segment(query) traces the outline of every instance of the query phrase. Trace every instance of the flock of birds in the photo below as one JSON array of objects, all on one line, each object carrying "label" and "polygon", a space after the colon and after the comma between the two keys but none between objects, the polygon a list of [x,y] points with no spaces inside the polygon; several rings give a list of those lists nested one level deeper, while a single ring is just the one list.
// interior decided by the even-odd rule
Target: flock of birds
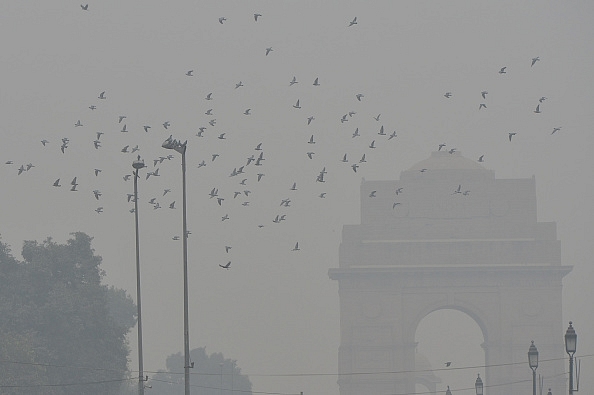
[{"label": "flock of birds", "polygon": [[[245,159],[234,158],[235,165],[227,168],[228,177],[236,181],[231,190],[225,193],[219,192],[221,185],[209,186],[208,198],[217,206],[222,208],[234,201],[244,207],[250,207],[259,185],[266,180],[265,166],[268,158],[264,151],[265,141],[258,141],[246,151]],[[381,113],[372,116],[377,131],[359,146],[359,151],[353,159],[353,153],[345,153],[339,158],[335,158],[336,163],[342,163],[351,174],[356,174],[378,147],[397,141],[398,134],[396,130],[389,130],[381,123]],[[230,131],[217,131],[216,107],[210,108],[211,103],[216,103],[217,92],[208,92],[203,98],[206,120],[204,126],[199,126],[195,135],[196,139],[215,138],[222,143],[230,139]],[[259,229],[269,224],[279,224],[287,220],[288,213],[286,209],[292,206],[294,199],[289,194],[298,190],[298,181],[292,181],[287,187],[287,195],[280,197],[278,201],[278,210],[256,224]],[[120,113],[108,127],[112,129],[118,128],[120,134],[143,132],[144,136],[154,134],[155,126],[146,124],[141,127],[128,127],[127,116]],[[321,163],[317,171],[310,176],[310,184],[319,185],[316,196],[321,199],[328,197],[328,191],[323,189],[329,175],[328,166]],[[308,137],[304,143],[307,147],[303,153],[303,160],[319,163],[329,158],[321,158],[316,149],[319,143],[315,133],[307,133]],[[174,159],[176,155],[170,154],[156,157],[148,161],[147,168],[152,165],[152,169],[146,171],[145,182],[160,177],[159,166]],[[165,208],[173,210],[178,207],[175,200],[165,202],[172,188],[163,188],[160,197],[154,196],[147,200],[154,210]],[[80,192],[78,177],[66,180],[62,177],[48,181],[48,186],[54,188],[67,188],[72,192]],[[115,139],[114,132],[104,137],[105,133],[101,131],[92,131],[93,138],[89,145],[93,150],[102,151],[105,138]],[[95,212],[100,215],[108,210],[101,204],[104,194],[99,188],[90,187],[88,191],[96,202]],[[213,152],[208,157],[198,161],[197,169],[216,166],[221,162],[221,153]],[[95,95],[97,102],[88,105],[88,112],[101,111],[102,103],[109,100],[108,91],[102,91]],[[336,129],[351,122],[358,112],[348,108],[340,118],[336,119]],[[120,153],[138,155],[141,151],[139,144],[129,144],[121,145]],[[62,155],[67,155],[70,149],[71,139],[66,135],[57,144]],[[482,100],[479,104],[478,111],[487,111],[487,103],[488,91],[484,90],[479,93]],[[17,176],[21,176],[36,167],[31,163],[21,164],[16,171]],[[317,118],[313,115],[307,114],[303,116],[304,128],[313,127]],[[350,140],[363,139],[365,134],[357,126],[349,134]],[[167,134],[172,132],[172,122],[165,119],[157,128],[161,129]],[[453,194],[467,196],[471,192],[460,185],[453,187]],[[354,106],[358,103],[365,101],[365,93],[355,92],[352,97]],[[298,84],[304,84],[295,76],[287,78],[287,90]],[[316,89],[323,89],[323,78],[317,77],[312,81],[307,82]],[[534,111],[536,115],[542,113],[541,106],[547,98],[543,96],[539,99]],[[228,87],[233,90],[248,89],[241,80]],[[137,196],[129,192],[121,198],[128,203],[134,203]],[[73,128],[85,129],[84,116],[73,123]],[[51,148],[56,143],[44,138],[39,141],[43,147]],[[292,106],[293,111],[302,111],[301,99],[297,98]],[[135,176],[133,172],[127,172],[120,177],[128,183]],[[301,250],[298,241],[286,248],[294,253]],[[356,28],[359,22],[356,17],[346,24],[346,28]],[[253,116],[254,110],[248,107],[242,112],[245,117]],[[103,170],[97,166],[93,171],[94,177],[100,178]],[[446,100],[451,100],[456,96],[449,90],[443,94]],[[230,221],[232,217],[226,212],[220,217],[222,222]],[[185,71],[185,77],[190,78],[196,77],[193,69]],[[223,269],[231,269],[231,260],[225,259],[228,263],[218,265]],[[266,47],[263,56],[269,56],[275,50],[271,47]],[[163,140],[161,134],[152,140],[155,145],[160,144]],[[253,13],[254,22],[259,22],[263,16],[259,13]],[[531,59],[530,67],[534,67],[540,60],[538,56]],[[499,68],[498,74],[503,75],[508,73],[507,66]],[[228,22],[226,17],[220,17],[218,21],[222,26]],[[510,142],[517,132],[512,130],[507,136]],[[370,191],[368,198],[377,198],[377,191]],[[436,147],[439,152],[447,147],[443,142]],[[5,166],[15,165],[13,160],[5,160]],[[83,11],[89,11],[88,3],[80,6]],[[561,131],[561,127],[553,127],[551,134]],[[226,245],[224,249],[227,255],[233,247]],[[455,147],[447,150],[451,155],[457,151]],[[391,209],[396,209],[400,202],[394,202]],[[180,240],[180,235],[173,235],[172,240]],[[395,195],[405,193],[400,187]],[[483,154],[476,161],[484,162]],[[134,208],[129,208],[130,213],[134,213]],[[422,168],[420,172],[431,171]],[[168,140],[173,141],[173,133]]]}]

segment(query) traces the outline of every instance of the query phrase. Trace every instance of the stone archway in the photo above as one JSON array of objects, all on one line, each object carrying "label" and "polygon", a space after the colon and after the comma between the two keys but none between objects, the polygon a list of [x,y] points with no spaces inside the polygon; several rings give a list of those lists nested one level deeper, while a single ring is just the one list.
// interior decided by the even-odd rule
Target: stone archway
[{"label": "stone archway", "polygon": [[[535,179],[495,179],[494,173],[455,152],[434,152],[430,157],[402,173],[399,181],[363,181],[361,185],[361,224],[344,226],[339,255],[339,268],[329,270],[329,277],[339,283],[341,341],[339,351],[340,395],[379,394],[412,394],[415,386],[414,330],[422,318],[436,309],[451,308],[465,312],[477,322],[484,336],[485,367],[485,395],[528,393],[531,389],[531,374],[526,355],[531,339],[537,344],[542,362],[538,372],[545,377],[545,386],[560,394],[565,387],[562,310],[561,301],[562,279],[572,268],[561,265],[560,244],[556,237],[556,224],[537,222]],[[368,373],[383,372],[401,372],[379,377]]]},{"label": "stone archway", "polygon": [[[458,309],[445,308],[432,311],[420,320],[415,330],[415,342],[416,346],[415,361],[415,369],[419,374],[432,373],[439,380],[437,386],[437,393],[443,394],[449,385],[453,394],[461,394],[460,390],[473,387],[478,373],[483,379],[485,375],[485,353],[483,347],[485,340],[483,332],[475,320],[468,314]],[[428,393],[426,387],[421,387],[417,380],[416,393]],[[418,358],[425,358],[426,362],[420,362]],[[423,370],[419,365],[426,365]]]}]

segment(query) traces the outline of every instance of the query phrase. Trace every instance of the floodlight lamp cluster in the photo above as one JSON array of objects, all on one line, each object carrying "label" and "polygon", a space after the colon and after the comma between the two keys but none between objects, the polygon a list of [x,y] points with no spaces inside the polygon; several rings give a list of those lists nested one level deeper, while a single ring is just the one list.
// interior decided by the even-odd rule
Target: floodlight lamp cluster
[{"label": "floodlight lamp cluster", "polygon": [[182,154],[184,154],[186,149],[187,141],[186,139],[186,141],[182,143],[181,141],[172,138],[172,134],[162,143],[162,147],[166,149],[172,149]]}]

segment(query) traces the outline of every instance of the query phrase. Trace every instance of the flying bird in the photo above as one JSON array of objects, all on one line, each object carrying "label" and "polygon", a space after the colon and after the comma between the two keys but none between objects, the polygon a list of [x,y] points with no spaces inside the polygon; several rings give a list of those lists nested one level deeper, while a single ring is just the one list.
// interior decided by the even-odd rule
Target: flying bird
[{"label": "flying bird", "polygon": [[447,361],[446,363],[445,361],[445,366],[448,367],[451,365],[451,361]]},{"label": "flying bird", "polygon": [[444,94],[444,98],[445,97],[449,99],[452,95],[452,94],[451,92],[447,92]]},{"label": "flying bird", "polygon": [[242,87],[244,86],[242,82],[243,81],[239,81],[237,84],[236,82],[235,89],[239,89],[237,88]]},{"label": "flying bird", "polygon": [[479,106],[479,111],[481,108],[485,108],[486,109],[487,107],[485,103],[481,103]]},{"label": "flying bird", "polygon": [[307,123],[309,126],[314,119],[315,119],[314,116],[311,116],[307,118]]},{"label": "flying bird", "polygon": [[512,141],[512,137],[516,135],[518,133],[514,132],[510,132],[508,135],[509,140],[510,142]]},{"label": "flying bird", "polygon": [[128,117],[124,115],[120,115],[119,117],[118,115],[118,123],[121,123],[123,119],[127,118]]},{"label": "flying bird", "polygon": [[561,127],[557,127],[553,128],[553,130],[551,134],[555,134],[554,133],[561,130]]},{"label": "flying bird", "polygon": [[49,143],[49,141],[44,139],[42,140],[41,141],[42,145],[45,146],[46,146],[47,143]]},{"label": "flying bird", "polygon": [[376,115],[378,116],[373,117],[375,120],[379,122],[379,121],[381,114]]},{"label": "flying bird", "polygon": [[383,124],[380,128],[379,132],[377,133],[380,135],[385,135],[384,128]]},{"label": "flying bird", "polygon": [[58,178],[53,184],[54,187],[61,187],[60,183],[59,185],[60,179],[61,178]]},{"label": "flying bird", "polygon": [[143,127],[145,132],[148,132],[151,127],[151,126],[146,125],[144,126]]},{"label": "flying bird", "polygon": [[97,199],[95,200],[99,200],[99,197],[102,196],[101,192],[99,190],[95,190],[93,191],[94,197]]},{"label": "flying bird", "polygon": [[308,142],[310,144],[315,144],[314,137],[314,135],[312,134]]},{"label": "flying bird", "polygon": [[507,66],[505,66],[501,68],[498,73],[501,74],[505,74],[506,72],[506,70]]},{"label": "flying bird", "polygon": [[170,127],[170,123],[169,121],[165,121],[163,124],[163,127],[166,129],[168,129],[169,125]]},{"label": "flying bird", "polygon": [[291,250],[293,251],[297,251],[301,250],[299,248],[299,244],[297,241],[293,249]]},{"label": "flying bird", "polygon": [[488,91],[482,91],[481,94],[482,98],[485,99],[486,99],[486,95],[488,94]]},{"label": "flying bird", "polygon": [[307,157],[308,155],[309,159],[313,159],[314,152],[307,152]]},{"label": "flying bird", "polygon": [[219,264],[219,268],[220,267],[224,269],[229,269],[231,264],[231,262],[230,260],[227,264],[223,265]]},{"label": "flying bird", "polygon": [[100,99],[106,99],[107,97],[105,95],[105,91],[103,91],[103,93],[102,91],[98,97]]},{"label": "flying bird", "polygon": [[349,23],[349,27],[357,24],[357,17],[356,17]]},{"label": "flying bird", "polygon": [[378,191],[374,190],[370,192],[369,197],[373,198],[377,197],[376,194],[376,192]]},{"label": "flying bird", "polygon": [[251,115],[251,109],[249,108],[244,111],[244,115]]},{"label": "flying bird", "polygon": [[263,14],[255,13],[254,14],[254,19],[257,23],[259,17],[263,16],[261,15]]},{"label": "flying bird", "polygon": [[352,138],[359,136],[360,136],[359,132],[359,128],[356,128],[352,136]]},{"label": "flying bird", "polygon": [[226,19],[225,17],[221,17],[218,19],[220,24],[224,24],[222,23],[227,20]]},{"label": "flying bird", "polygon": [[78,120],[75,124],[74,126],[76,127],[83,126],[80,120]]},{"label": "flying bird", "polygon": [[290,82],[290,86],[291,86],[295,84],[299,82],[297,81],[295,75]]},{"label": "flying bird", "polygon": [[478,158],[478,162],[482,162],[480,163],[484,162],[484,155],[482,155]]},{"label": "flying bird", "polygon": [[375,145],[375,140],[373,140],[369,146],[369,148],[376,148]]},{"label": "flying bird", "polygon": [[293,104],[293,106],[294,108],[299,109],[301,108],[299,98],[294,106]]},{"label": "flying bird", "polygon": [[320,85],[319,83],[319,79],[320,78],[316,77],[313,83],[314,86],[318,86]]},{"label": "flying bird", "polygon": [[214,94],[212,93],[208,93],[206,97],[204,98],[207,100],[213,100],[212,95]]},{"label": "flying bird", "polygon": [[537,57],[532,58],[531,67],[535,65],[534,64],[538,61],[540,61],[540,59],[537,55]]},{"label": "flying bird", "polygon": [[359,169],[359,165],[355,163],[351,165],[351,167],[356,174],[358,167]]},{"label": "flying bird", "polygon": [[360,163],[365,163],[366,161],[366,154],[364,153],[361,158],[359,162]]},{"label": "flying bird", "polygon": [[394,131],[389,135],[388,140],[394,139],[393,138],[397,137],[396,131]]},{"label": "flying bird", "polygon": [[95,168],[94,171],[95,176],[99,176],[97,175],[103,170]]},{"label": "flying bird", "polygon": [[171,204],[170,202],[169,208],[171,209],[175,209],[176,208],[175,205],[176,202],[174,200]]},{"label": "flying bird", "polygon": [[27,170],[25,169],[24,165],[21,165],[19,169],[18,170],[18,175],[20,175],[25,171]]},{"label": "flying bird", "polygon": [[272,53],[273,49],[272,47],[268,47],[267,49],[266,47],[266,51],[265,55],[268,56],[271,51]]},{"label": "flying bird", "polygon": [[103,207],[98,207],[98,208],[94,210],[99,214],[103,213]]},{"label": "flying bird", "polygon": [[537,113],[541,113],[540,107],[540,103],[533,112],[539,114]]},{"label": "flying bird", "polygon": [[355,95],[358,101],[362,101],[361,100],[364,96],[364,95],[360,93]]},{"label": "flying bird", "polygon": [[88,4],[82,5],[82,4],[80,5],[82,9],[83,10],[87,11],[88,9]]}]

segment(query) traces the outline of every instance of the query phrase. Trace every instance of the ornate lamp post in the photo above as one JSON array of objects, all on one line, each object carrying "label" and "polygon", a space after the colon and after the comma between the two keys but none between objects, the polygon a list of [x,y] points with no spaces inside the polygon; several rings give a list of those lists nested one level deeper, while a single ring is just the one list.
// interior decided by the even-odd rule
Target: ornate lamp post
[{"label": "ornate lamp post", "polygon": [[565,345],[566,351],[569,356],[569,395],[572,395],[574,391],[578,390],[573,388],[573,361],[574,355],[576,351],[577,341],[577,335],[572,325],[571,320],[565,334]]},{"label": "ornate lamp post", "polygon": [[182,191],[183,197],[182,201],[183,228],[183,267],[184,289],[184,369],[185,391],[185,395],[190,395],[190,378],[189,369],[191,368],[189,352],[189,334],[188,311],[188,281],[187,258],[187,239],[188,235],[186,221],[186,164],[185,157],[187,141],[181,143],[180,141],[173,139],[171,136],[163,142],[162,147],[166,149],[172,149],[181,154],[182,168]]},{"label": "ornate lamp post", "polygon": [[144,383],[143,360],[142,337],[142,327],[141,304],[141,288],[140,271],[139,248],[139,231],[138,208],[138,195],[137,180],[139,177],[138,171],[145,167],[144,161],[138,156],[137,160],[133,161],[132,167],[134,168],[134,202],[135,224],[136,263],[137,285],[137,310],[138,342],[138,357],[139,375],[138,392],[140,395],[144,395]]},{"label": "ornate lamp post", "polygon": [[483,383],[479,373],[478,376],[475,382],[475,385],[476,395],[483,395]]},{"label": "ornate lamp post", "polygon": [[533,374],[533,395],[536,395],[536,370],[538,366],[538,351],[535,345],[534,346],[534,341],[531,341],[531,344],[528,353],[528,357],[529,365],[532,370]]}]

